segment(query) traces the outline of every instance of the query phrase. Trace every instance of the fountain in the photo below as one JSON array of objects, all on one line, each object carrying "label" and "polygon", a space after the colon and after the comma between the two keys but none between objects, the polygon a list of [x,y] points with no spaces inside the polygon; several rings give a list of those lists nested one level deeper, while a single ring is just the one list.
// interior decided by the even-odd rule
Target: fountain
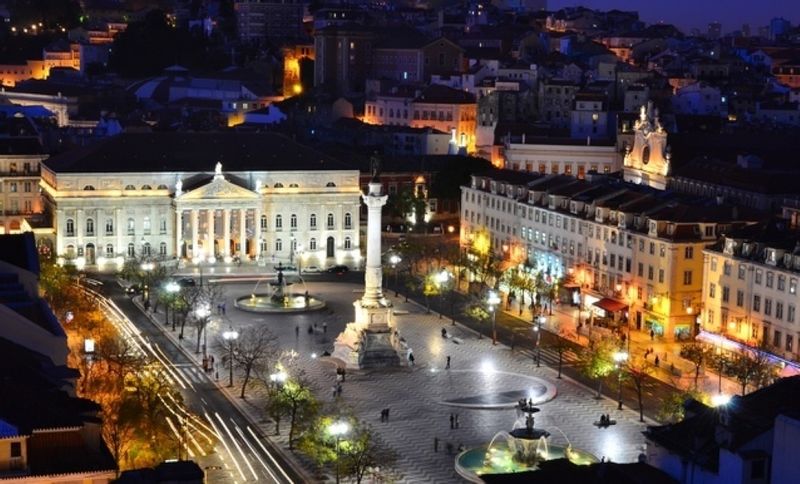
[{"label": "fountain", "polygon": [[[325,308],[325,302],[318,298],[310,296],[307,289],[303,294],[286,291],[292,283],[287,281],[283,273],[285,269],[280,263],[276,268],[277,274],[276,281],[268,283],[272,287],[270,294],[258,293],[258,288],[262,280],[257,281],[255,288],[249,296],[242,296],[236,299],[235,306],[243,311],[262,313],[271,313],[302,312],[319,310]],[[299,279],[305,285],[301,278]]]},{"label": "fountain", "polygon": [[548,442],[551,433],[535,426],[534,414],[541,411],[533,405],[533,400],[520,399],[517,406],[517,418],[510,432],[498,432],[490,441],[488,445],[466,450],[457,456],[455,467],[459,475],[472,482],[483,482],[480,476],[488,474],[502,474],[535,471],[540,462],[564,458],[577,465],[588,465],[599,461],[596,457],[584,451],[573,448],[563,433],[558,429],[566,441],[566,446],[553,445]]}]

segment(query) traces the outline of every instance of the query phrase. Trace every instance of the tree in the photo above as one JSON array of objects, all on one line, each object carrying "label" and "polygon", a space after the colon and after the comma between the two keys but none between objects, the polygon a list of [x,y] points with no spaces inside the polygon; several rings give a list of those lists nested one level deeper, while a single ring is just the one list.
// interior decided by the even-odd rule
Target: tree
[{"label": "tree", "polygon": [[746,350],[737,355],[732,361],[730,366],[730,370],[733,375],[740,384],[742,389],[742,396],[746,393],[748,385],[752,385],[757,389],[762,388],[772,382],[777,374],[777,366],[769,360],[769,355],[763,348],[759,348]]},{"label": "tree", "polygon": [[[181,292],[184,298],[184,303],[175,303],[179,307],[189,316],[189,311],[193,310],[190,319],[196,331],[196,353],[200,353],[201,339],[211,320],[212,308],[216,308],[219,302],[223,297],[224,291],[221,285],[210,282],[201,286],[196,286],[184,288]],[[183,328],[186,322],[182,322],[181,329],[181,338],[183,334]]]},{"label": "tree", "polygon": [[436,273],[432,273],[427,275],[424,279],[422,286],[422,292],[425,297],[426,305],[426,313],[430,314],[430,297],[434,297],[442,294],[436,280]]},{"label": "tree", "polygon": [[685,415],[685,402],[692,399],[708,404],[709,403],[707,395],[695,389],[690,389],[683,391],[674,391],[661,401],[661,407],[658,411],[657,416],[658,420],[665,423],[676,423],[682,421]]},{"label": "tree", "polygon": [[571,346],[567,339],[567,330],[560,328],[554,340],[547,346],[556,352],[558,356],[558,373],[557,378],[561,379],[564,354],[571,349]]},{"label": "tree", "polygon": [[700,343],[689,343],[681,347],[680,356],[694,364],[694,388],[697,390],[700,371],[707,360],[709,351],[707,346]]},{"label": "tree", "polygon": [[[320,466],[332,463],[337,465],[340,473],[346,477],[352,477],[357,483],[361,483],[369,469],[379,466],[383,468],[391,468],[396,460],[396,455],[382,443],[372,429],[367,425],[353,417],[338,418],[331,416],[324,416],[316,420],[312,428],[305,433],[300,444],[301,450]],[[331,425],[339,421],[347,422],[349,430],[344,436],[333,436],[330,431]]]},{"label": "tree", "polygon": [[268,366],[269,361],[276,356],[278,351],[277,338],[264,326],[248,327],[242,331],[236,343],[232,340],[230,341],[220,340],[220,345],[230,353],[228,345],[235,344],[233,353],[233,364],[244,374],[241,388],[240,397],[245,398],[247,385],[255,372],[259,372]]},{"label": "tree", "polygon": [[518,300],[519,306],[519,315],[521,316],[524,310],[525,292],[529,284],[530,278],[525,272],[516,267],[513,267],[503,273],[503,275],[501,279],[509,289],[510,294],[513,293]]},{"label": "tree", "polygon": [[606,338],[597,340],[590,340],[588,345],[579,354],[579,360],[582,373],[591,379],[597,380],[598,384],[596,396],[597,400],[601,398],[602,384],[604,378],[614,371],[615,365],[613,358],[614,344],[612,340]]},{"label": "tree", "polygon": [[466,314],[470,317],[474,319],[479,325],[479,337],[482,338],[483,336],[483,325],[491,318],[491,314],[489,313],[481,302],[473,302],[467,307]]},{"label": "tree", "polygon": [[649,381],[649,377],[652,373],[654,369],[653,363],[640,355],[631,357],[628,360],[625,369],[630,382],[636,392],[640,418],[640,422],[644,422],[643,394]]}]

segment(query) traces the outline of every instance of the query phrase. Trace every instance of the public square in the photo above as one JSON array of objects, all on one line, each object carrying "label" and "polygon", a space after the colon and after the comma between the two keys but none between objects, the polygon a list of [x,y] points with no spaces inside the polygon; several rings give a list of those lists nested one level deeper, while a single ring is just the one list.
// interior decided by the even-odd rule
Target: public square
[{"label": "public square", "polygon": [[[530,358],[500,344],[493,347],[491,337],[479,338],[476,333],[434,313],[426,314],[425,308],[389,293],[387,297],[395,304],[397,328],[415,355],[415,366],[383,370],[348,371],[342,394],[337,403],[372,425],[385,443],[398,454],[396,470],[403,482],[462,482],[454,470],[454,457],[459,445],[468,448],[487,444],[498,432],[511,430],[516,418],[515,403],[522,395],[537,395],[547,392],[551,400],[541,404],[535,426],[549,430],[551,444],[568,444],[614,462],[634,462],[643,451],[644,439],[641,433],[645,424],[638,423],[638,413],[628,409],[617,411],[617,402],[604,398],[596,401],[593,389],[586,388],[565,377],[559,380],[554,370],[544,366],[538,368]],[[363,285],[346,282],[313,282],[318,276],[305,276],[309,293],[326,301],[328,309],[316,312],[280,315],[248,313],[235,308],[234,299],[253,293],[256,281],[224,283],[225,315],[216,315],[209,328],[208,347],[212,355],[222,332],[231,328],[240,331],[252,325],[265,325],[278,337],[281,348],[296,350],[321,402],[334,402],[332,387],[336,385],[335,360],[320,356],[326,351],[332,351],[333,341],[353,317],[353,301],[361,296]],[[274,426],[263,417],[264,400],[254,385],[244,401],[238,400],[266,435],[274,434]],[[617,421],[617,425],[602,429],[592,424],[605,412]],[[215,359],[221,387],[227,383],[227,368],[222,367],[223,355],[217,353]],[[194,331],[187,327],[187,337],[181,342],[189,354],[194,354]],[[288,426],[283,424],[281,436],[270,437],[285,446]],[[450,414],[459,414],[459,428],[451,429]],[[381,422],[380,413],[385,407],[390,409],[389,422]],[[237,398],[239,379],[230,393]],[[445,369],[446,357],[451,356],[451,369]],[[447,328],[448,338],[442,338],[441,328]],[[434,438],[439,440],[438,452],[434,452]],[[510,392],[503,398],[500,392]]]}]

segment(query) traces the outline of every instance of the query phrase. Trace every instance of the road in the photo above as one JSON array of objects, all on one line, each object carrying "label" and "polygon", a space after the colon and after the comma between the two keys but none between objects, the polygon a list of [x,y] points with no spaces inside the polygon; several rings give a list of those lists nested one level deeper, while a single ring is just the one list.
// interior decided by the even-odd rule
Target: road
[{"label": "road", "polygon": [[192,413],[203,418],[187,421],[176,404],[171,406],[177,410],[173,419],[175,433],[179,433],[181,423],[189,451],[197,447],[193,441],[202,439],[204,435],[213,434],[218,441],[216,454],[204,457],[194,455],[207,472],[207,482],[260,482],[297,483],[305,481],[263,435],[227,397],[210,376],[197,367],[152,321],[139,310],[112,277],[98,277],[104,282],[99,291],[111,302],[109,306],[118,326],[129,336],[137,331],[129,327],[131,323],[138,331],[137,337],[142,348],[149,356],[162,362],[165,366],[170,379],[183,398],[183,403]]}]

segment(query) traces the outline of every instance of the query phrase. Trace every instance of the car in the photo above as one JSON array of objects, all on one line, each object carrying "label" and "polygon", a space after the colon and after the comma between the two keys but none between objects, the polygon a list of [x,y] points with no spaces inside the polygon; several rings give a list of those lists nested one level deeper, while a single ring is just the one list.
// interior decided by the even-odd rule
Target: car
[{"label": "car", "polygon": [[318,273],[322,272],[320,268],[321,267],[319,267],[315,265],[311,265],[302,269],[302,272],[309,273]]},{"label": "car", "polygon": [[190,287],[195,287],[196,285],[196,281],[192,278],[186,277],[178,280],[177,279],[177,283],[181,288]]},{"label": "car", "polygon": [[349,270],[348,266],[342,265],[336,265],[329,268],[328,268],[326,272],[330,273],[334,273],[338,275],[341,275],[348,272]]},{"label": "car", "polygon": [[138,284],[131,284],[124,289],[127,294],[134,295],[140,294],[142,291],[142,287]]}]

